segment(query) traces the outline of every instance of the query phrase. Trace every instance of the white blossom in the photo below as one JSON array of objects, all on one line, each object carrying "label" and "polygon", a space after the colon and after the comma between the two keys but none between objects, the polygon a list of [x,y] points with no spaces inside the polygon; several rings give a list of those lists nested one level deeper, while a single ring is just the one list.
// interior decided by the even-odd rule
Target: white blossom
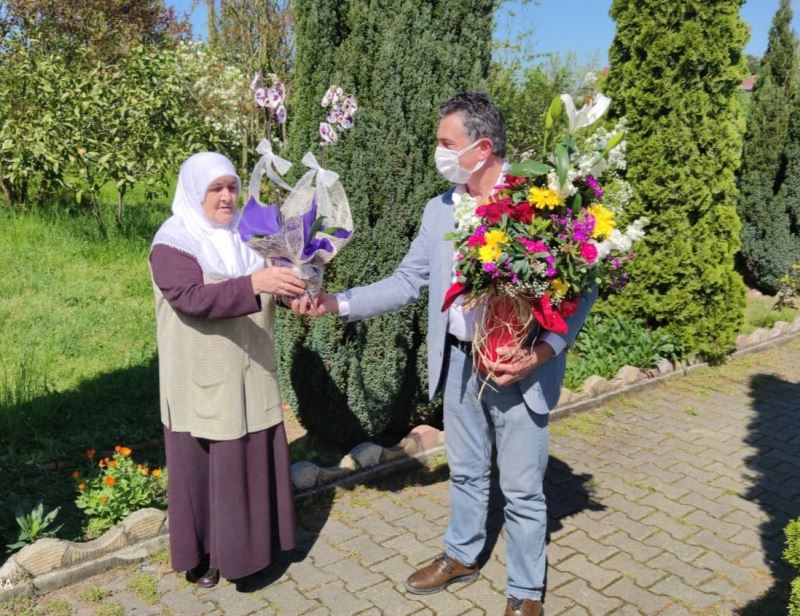
[{"label": "white blossom", "polygon": [[480,218],[474,213],[479,204],[473,197],[464,192],[454,210],[454,215],[456,223],[456,228],[463,231],[472,232],[480,223]]}]

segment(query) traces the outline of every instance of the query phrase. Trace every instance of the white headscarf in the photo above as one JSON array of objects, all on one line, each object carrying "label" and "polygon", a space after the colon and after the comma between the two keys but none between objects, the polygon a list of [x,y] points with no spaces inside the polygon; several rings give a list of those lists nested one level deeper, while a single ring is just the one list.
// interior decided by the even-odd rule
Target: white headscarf
[{"label": "white headscarf", "polygon": [[231,278],[252,273],[264,267],[264,260],[244,243],[236,230],[240,213],[227,225],[212,224],[201,207],[209,185],[215,180],[224,176],[235,176],[240,187],[240,180],[231,161],[223,155],[212,152],[202,152],[189,157],[181,166],[172,207],[172,216],[162,224],[155,236],[152,245],[163,244],[189,254],[196,258],[205,274],[216,277]]}]

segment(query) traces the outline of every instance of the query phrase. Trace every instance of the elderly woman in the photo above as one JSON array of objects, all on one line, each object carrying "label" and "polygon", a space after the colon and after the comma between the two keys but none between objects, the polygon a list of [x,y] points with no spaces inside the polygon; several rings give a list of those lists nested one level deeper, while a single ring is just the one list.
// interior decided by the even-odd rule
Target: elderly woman
[{"label": "elderly woman", "polygon": [[187,571],[187,578],[205,588],[217,584],[220,575],[237,581],[270,565],[273,550],[294,548],[295,514],[289,471],[289,458],[276,374],[273,328],[276,295],[295,296],[304,293],[304,283],[289,268],[265,267],[265,261],[243,243],[236,232],[239,179],[230,161],[220,154],[207,152],[191,156],[181,167],[170,218],[159,229],[152,244],[150,264],[156,299],[161,411],[169,476],[168,509],[172,566],[179,571]]}]

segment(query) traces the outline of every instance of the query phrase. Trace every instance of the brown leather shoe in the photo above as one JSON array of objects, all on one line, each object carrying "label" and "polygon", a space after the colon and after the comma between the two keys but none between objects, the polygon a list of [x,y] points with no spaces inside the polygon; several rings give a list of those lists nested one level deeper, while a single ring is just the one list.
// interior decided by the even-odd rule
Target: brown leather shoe
[{"label": "brown leather shoe", "polygon": [[467,567],[457,560],[443,553],[430,564],[418,570],[407,579],[406,588],[408,592],[421,595],[435,593],[443,590],[452,583],[462,582],[467,583],[475,580],[479,574],[478,569]]},{"label": "brown leather shoe", "polygon": [[528,599],[517,599],[512,597],[508,599],[505,612],[505,616],[544,616],[542,602],[540,601]]}]

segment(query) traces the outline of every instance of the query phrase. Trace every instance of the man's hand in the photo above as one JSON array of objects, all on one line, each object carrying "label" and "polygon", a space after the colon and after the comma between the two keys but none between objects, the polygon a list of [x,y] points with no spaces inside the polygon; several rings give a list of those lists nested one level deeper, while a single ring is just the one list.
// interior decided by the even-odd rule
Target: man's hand
[{"label": "man's hand", "polygon": [[531,348],[499,347],[497,351],[499,360],[489,366],[493,374],[492,379],[497,385],[504,386],[523,380],[532,372],[551,358],[555,354],[551,346],[544,342],[539,342]]},{"label": "man's hand", "polygon": [[306,316],[317,317],[329,313],[338,314],[338,302],[335,295],[324,292],[321,292],[313,302],[307,295],[294,298],[291,302],[290,307],[293,312],[300,316]]}]

